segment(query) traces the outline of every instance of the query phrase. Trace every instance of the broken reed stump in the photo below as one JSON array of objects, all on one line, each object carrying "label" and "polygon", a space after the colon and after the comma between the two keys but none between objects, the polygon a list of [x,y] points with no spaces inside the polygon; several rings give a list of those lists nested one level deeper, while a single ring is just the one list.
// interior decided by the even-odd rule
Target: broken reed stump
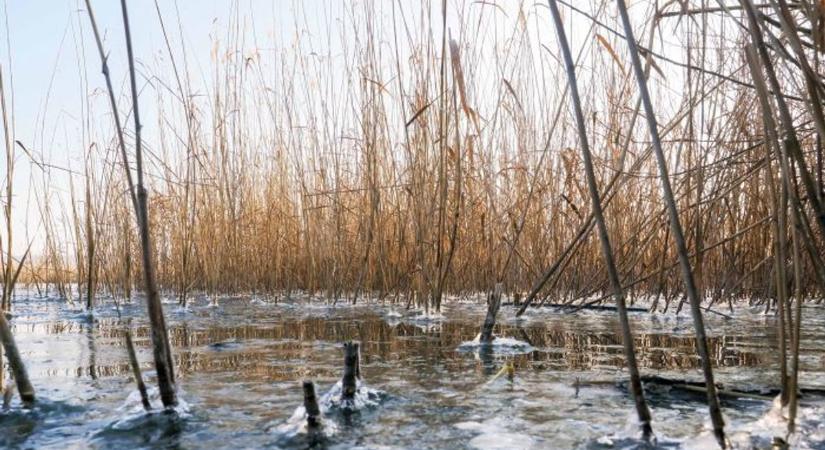
[{"label": "broken reed stump", "polygon": [[303,384],[304,406],[306,411],[307,419],[307,426],[310,431],[319,429],[321,426],[321,414],[315,389],[315,385],[312,381],[304,380]]},{"label": "broken reed stump", "polygon": [[33,387],[30,382],[26,369],[17,347],[8,321],[5,314],[0,314],[0,338],[12,372],[21,400],[26,407],[32,407],[35,401],[35,395]]},{"label": "broken reed stump", "polygon": [[135,380],[140,394],[143,407],[146,412],[151,411],[151,405],[149,401],[146,387],[142,377],[141,370],[136,355],[131,333],[131,329],[127,329],[125,333],[125,338],[128,356]]},{"label": "broken reed stump", "polygon": [[357,388],[357,381],[360,377],[360,347],[359,343],[350,341],[344,344],[345,357],[344,360],[344,371],[342,379],[342,394],[341,398],[342,402],[353,401]]},{"label": "broken reed stump", "polygon": [[496,283],[494,291],[489,294],[487,302],[487,314],[481,329],[479,340],[480,344],[491,344],[495,338],[493,335],[493,329],[495,325],[497,314],[501,305],[502,283]]}]

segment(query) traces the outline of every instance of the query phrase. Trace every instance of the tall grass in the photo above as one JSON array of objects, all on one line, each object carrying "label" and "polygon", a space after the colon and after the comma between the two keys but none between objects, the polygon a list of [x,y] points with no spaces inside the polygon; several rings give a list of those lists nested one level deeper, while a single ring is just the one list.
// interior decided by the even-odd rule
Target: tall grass
[{"label": "tall grass", "polygon": [[[254,40],[241,15],[234,9],[223,36],[213,38],[213,63],[201,72],[193,69],[179,19],[157,9],[165,44],[163,62],[143,62],[144,102],[153,106],[152,137],[147,143],[147,183],[152,190],[150,228],[159,286],[185,303],[194,291],[215,295],[237,292],[316,292],[336,301],[400,297],[418,306],[439,309],[443,296],[491,290],[500,281],[508,294],[535,291],[555,303],[583,300],[611,291],[597,237],[591,233],[590,203],[573,122],[563,114],[566,88],[544,5],[503,9],[484,3],[454,5],[438,3],[416,6],[394,3],[380,6],[380,15],[368,4],[346,5],[339,25],[328,21],[329,42],[300,37],[270,47]],[[657,47],[653,34],[665,32],[682,41],[683,55],[646,52],[664,152],[678,214],[704,307],[775,296],[774,200],[765,182],[765,168],[772,163],[755,89],[739,45],[748,37],[731,11],[676,11],[673,5],[649,22],[632,15],[645,47]],[[666,208],[659,194],[658,171],[645,130],[626,46],[611,2],[595,2],[574,12],[562,2],[562,9],[588,28],[573,41],[583,54],[581,65],[583,107],[591,138],[594,169],[619,275],[630,301],[650,295],[657,309],[681,309],[684,294]],[[129,208],[124,179],[100,175],[122,168],[106,152],[111,136],[97,141],[83,185],[86,209],[77,209],[78,236],[67,240],[53,219],[58,216],[44,186],[41,203],[47,247],[21,276],[56,283],[64,294],[71,279],[86,287],[82,295],[94,297],[95,287],[127,296],[142,269],[131,260],[138,249],[137,229],[122,218]],[[803,203],[822,190],[820,148],[807,103],[804,76],[798,67],[780,58],[778,73],[800,149],[813,189]],[[822,294],[817,267],[806,249],[798,262],[800,297]],[[821,230],[809,245],[822,249]],[[535,284],[557,262],[546,283]]]}]

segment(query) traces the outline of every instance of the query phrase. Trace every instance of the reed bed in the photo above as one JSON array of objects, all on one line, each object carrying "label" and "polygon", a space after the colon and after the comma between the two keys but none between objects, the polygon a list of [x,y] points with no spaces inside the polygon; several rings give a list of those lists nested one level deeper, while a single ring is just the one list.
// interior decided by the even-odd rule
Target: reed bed
[{"label": "reed bed", "polygon": [[[491,291],[498,281],[508,294],[528,292],[555,261],[560,267],[537,292],[557,303],[588,299],[611,291],[598,239],[588,228],[591,206],[565,83],[554,35],[543,31],[551,21],[544,4],[505,9],[485,2],[455,5],[435,2],[419,5],[357,3],[346,6],[340,24],[327,19],[327,48],[316,48],[318,40],[300,37],[262,49],[236,9],[214,46],[210,68],[196,71],[188,59],[178,17],[156,10],[165,41],[162,58],[141,64],[144,109],[153,110],[146,143],[151,235],[159,287],[184,302],[193,291],[215,295],[242,292],[314,291],[336,301],[358,301],[360,297],[404,298],[438,310],[444,295]],[[768,169],[777,177],[778,159],[772,152],[743,48],[749,39],[742,8],[684,10],[669,2],[659,12],[640,4],[632,14],[643,51],[673,191],[697,285],[706,303],[733,303],[742,298],[776,298],[778,266],[795,273],[799,297],[821,296],[817,267],[805,251],[793,262],[790,254],[777,263],[774,246],[776,209]],[[686,302],[655,161],[620,24],[610,1],[582,5],[559,2],[568,22],[577,27],[575,48],[594,169],[619,276],[630,300],[650,295],[659,309],[680,308]],[[91,298],[101,290],[128,297],[142,272],[135,260],[140,245],[124,180],[113,133],[90,133],[84,171],[72,179],[72,208],[57,212],[45,183],[39,203],[44,223],[45,251],[33,257],[20,275],[26,283],[55,284],[66,298]],[[791,51],[775,57],[783,95],[816,191],[821,197],[823,173],[821,139],[806,103],[805,75]],[[818,69],[820,41],[800,31],[805,53]],[[812,17],[799,5],[790,12],[805,30]],[[822,234],[806,209],[813,232],[811,246],[822,249]],[[781,30],[768,20],[763,33],[772,37]],[[772,10],[759,8],[767,19],[778,20]],[[778,232],[793,234],[789,219]],[[657,44],[663,35],[678,43]],[[112,119],[99,108],[103,123]],[[60,221],[74,224],[64,232]],[[127,147],[135,137],[127,130]]]}]

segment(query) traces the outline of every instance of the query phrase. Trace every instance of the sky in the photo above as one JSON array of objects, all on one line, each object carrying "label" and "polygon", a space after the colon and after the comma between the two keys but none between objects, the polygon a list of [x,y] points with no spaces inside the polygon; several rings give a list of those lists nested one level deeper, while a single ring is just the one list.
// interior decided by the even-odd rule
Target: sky
[{"label": "sky", "polygon": [[[85,146],[112,135],[111,122],[99,119],[110,114],[98,56],[83,0],[5,0],[0,6],[0,64],[9,97],[14,140],[19,140],[29,152],[16,148],[13,205],[14,229],[12,241],[15,255],[21,256],[30,241],[35,251],[43,246],[38,199],[48,190],[54,214],[67,215],[70,171],[83,172]],[[347,57],[348,40],[356,38],[348,24],[357,21],[353,15],[376,14],[379,25],[391,22],[393,2],[387,1],[338,2],[329,0],[157,0],[176,60],[182,61],[183,49],[192,72],[204,78],[216,60],[215,45],[228,40],[233,17],[239,20],[242,40],[269,68],[277,68],[278,52],[323,53],[333,65]],[[453,0],[448,2],[448,27],[452,35],[478,40],[477,48],[499,49],[511,36],[521,9],[525,14],[528,31],[535,39],[534,51],[539,55],[541,44],[557,49],[547,9],[527,1],[510,0],[497,2],[495,19],[482,35],[474,35],[473,21],[461,19],[493,8],[492,2],[468,2]],[[128,5],[142,100],[151,106],[157,84],[148,79],[154,74],[170,72],[167,50],[154,0],[129,0]],[[127,105],[128,76],[120,2],[113,0],[95,0],[91,3],[109,55],[109,64],[119,101]],[[583,45],[598,49],[583,35],[590,22],[562,7],[574,53]],[[144,106],[141,112],[148,145],[158,145],[152,127],[154,110]],[[646,1],[631,1],[631,14],[642,24],[653,3]],[[421,9],[421,3],[402,0],[397,3],[412,17]],[[379,29],[380,44],[387,52],[392,37]],[[479,68],[480,77],[489,69],[489,78],[498,83],[499,75],[494,68]],[[575,5],[591,11],[595,2],[574,0]],[[663,49],[674,46],[665,35],[656,44]],[[670,73],[668,83],[679,85],[679,72]],[[437,18],[440,2],[436,1],[428,7]],[[5,159],[0,157],[0,177],[7,173]],[[611,5],[605,16],[616,18],[615,8]],[[46,175],[39,164],[52,166]],[[0,231],[4,247],[8,239],[4,231]],[[548,81],[562,86],[564,79]],[[410,33],[424,33],[428,30],[414,29]],[[84,125],[84,117],[93,122]],[[39,162],[33,165],[30,156]]]},{"label": "sky", "polygon": [[[2,5],[0,35],[0,61],[9,97],[14,140],[20,141],[30,153],[15,148],[13,211],[14,223],[13,242],[14,254],[20,257],[31,240],[34,249],[42,248],[42,227],[36,199],[42,197],[44,172],[31,161],[30,155],[40,163],[51,166],[47,179],[54,209],[68,209],[69,170],[82,172],[84,164],[83,143],[93,139],[82,137],[84,103],[95,108],[91,116],[109,114],[105,86],[84,0],[8,0]],[[321,30],[314,12],[336,13],[333,2],[296,2],[257,0],[232,1],[228,0],[130,0],[128,5],[137,70],[145,76],[153,69],[141,69],[144,65],[153,68],[169,60],[156,6],[160,9],[174,51],[180,50],[182,38],[190,62],[196,72],[208,71],[213,57],[213,41],[225,38],[232,13],[240,17],[246,30],[255,29],[257,39],[267,42],[259,45],[270,48],[274,42],[288,41],[298,28]],[[128,77],[121,7],[117,0],[93,0],[91,4],[109,56],[109,65],[116,91],[123,96],[128,92]],[[142,114],[147,142],[152,142],[152,109],[144,106]],[[6,161],[2,158],[0,169],[5,185]],[[150,93],[141,88],[141,98],[150,97]],[[7,238],[5,232],[1,235],[5,246]]]}]

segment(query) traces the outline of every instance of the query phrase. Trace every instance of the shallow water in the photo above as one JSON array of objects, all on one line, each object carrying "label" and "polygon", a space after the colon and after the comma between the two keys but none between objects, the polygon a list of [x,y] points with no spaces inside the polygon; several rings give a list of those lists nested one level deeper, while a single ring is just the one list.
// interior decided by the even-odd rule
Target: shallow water
[{"label": "shallow water", "polygon": [[[171,302],[165,305],[174,352],[182,407],[175,413],[142,414],[121,334],[129,317],[134,319],[136,347],[149,387],[154,385],[148,329],[142,302],[123,306],[123,320],[109,304],[96,308],[93,320],[88,314],[57,299],[17,298],[12,326],[39,398],[34,411],[22,411],[16,399],[10,412],[0,412],[0,446],[14,448],[305,448],[313,445],[318,448],[635,448],[638,444],[633,407],[623,383],[626,378],[615,313],[582,311],[571,315],[551,309],[531,310],[523,320],[513,320],[513,310],[503,306],[497,333],[530,345],[500,346],[491,353],[460,345],[474,339],[484,314],[480,304],[448,303],[442,318],[418,318],[379,304],[333,307],[317,300],[264,301],[241,298],[221,299],[217,308],[200,298],[185,311]],[[707,314],[706,321],[718,381],[734,389],[776,386],[775,318],[741,308],[731,320]],[[308,441],[300,429],[301,379],[314,379],[320,395],[332,389],[341,376],[343,356],[341,341],[361,341],[364,383],[380,393],[375,404],[351,414],[329,416],[329,435],[325,441]],[[682,379],[700,380],[690,318],[633,313],[632,317],[642,374]],[[646,387],[660,447],[703,448],[712,445],[704,397],[650,385]],[[722,399],[729,434],[742,445],[765,445],[778,424],[770,421],[768,400]],[[825,308],[805,308],[801,386],[825,389]],[[802,437],[795,443],[798,448],[825,448],[824,399],[812,397],[802,401]],[[493,378],[508,360],[515,366],[515,379]]]}]

